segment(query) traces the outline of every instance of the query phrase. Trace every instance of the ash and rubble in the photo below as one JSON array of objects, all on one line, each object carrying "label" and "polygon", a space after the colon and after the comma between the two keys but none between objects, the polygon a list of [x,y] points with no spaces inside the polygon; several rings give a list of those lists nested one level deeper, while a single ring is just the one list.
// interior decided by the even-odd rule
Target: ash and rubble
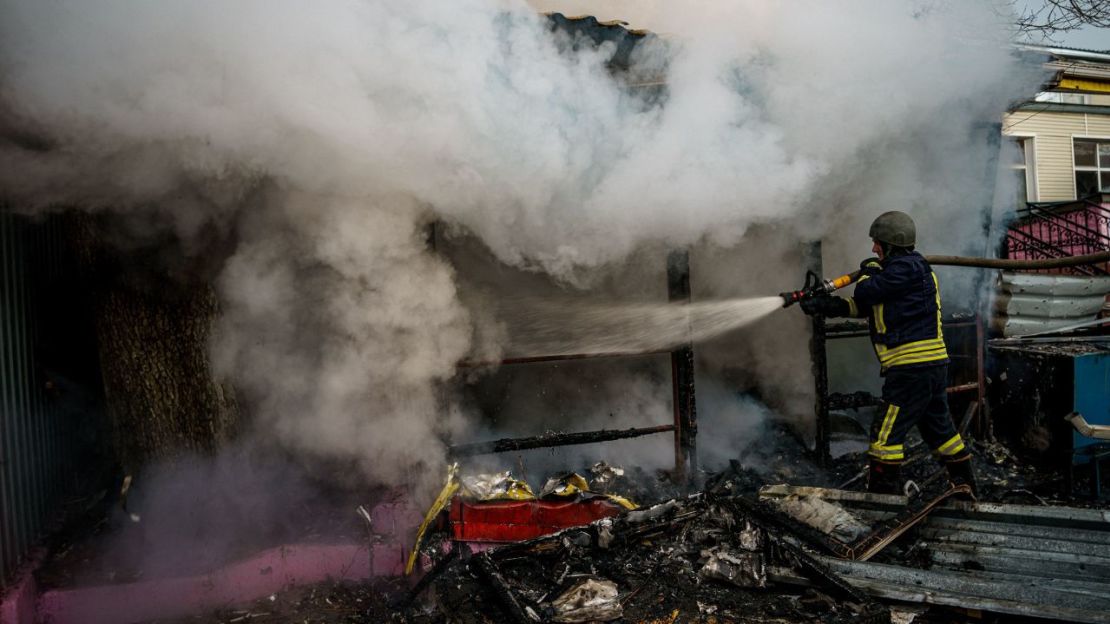
[{"label": "ash and rubble", "polygon": [[[191,623],[268,622],[404,622],[412,624],[514,622],[584,622],[601,621],[658,623],[695,622],[1009,622],[1036,621],[987,611],[969,615],[943,606],[882,602],[854,587],[855,578],[834,572],[827,563],[831,547],[855,540],[862,525],[878,530],[873,514],[803,494],[806,487],[775,485],[778,472],[761,465],[759,472],[734,463],[724,472],[706,476],[702,490],[661,500],[645,498],[678,489],[677,484],[639,471],[603,465],[590,472],[592,489],[638,496],[643,507],[552,535],[487,550],[454,541],[443,534],[429,536],[424,551],[435,555],[421,578],[359,584],[325,584],[307,588],[292,588],[258,603],[184,620]],[[985,499],[1004,501],[1029,473],[1013,456],[988,444],[979,444],[976,461],[995,470],[982,472]],[[872,561],[891,567],[927,570],[933,566],[926,544],[913,529],[877,553]],[[808,484],[834,483],[852,475],[859,465],[851,454],[839,458],[829,471]],[[791,453],[786,443],[776,450],[784,467],[796,462],[794,473],[811,470],[800,447]],[[914,463],[924,485],[918,499],[926,500],[944,486],[928,479],[931,459]],[[856,482],[851,490],[836,491],[865,498],[863,482]]]},{"label": "ash and rubble", "polygon": [[[895,610],[848,581],[852,573],[836,572],[828,565],[829,559],[862,560],[892,569],[946,573],[937,564],[918,524],[956,493],[924,447],[911,445],[907,476],[914,484],[910,498],[887,503],[885,512],[865,511],[804,493],[810,489],[861,497],[865,508],[875,503],[865,492],[866,480],[856,478],[862,460],[858,453],[843,454],[826,471],[816,467],[801,447],[782,442],[761,452],[759,472],[734,463],[721,473],[705,477],[704,488],[692,495],[684,495],[552,535],[484,551],[434,538],[426,551],[439,561],[402,601],[398,622],[677,622],[806,622],[971,621],[971,616],[943,605],[913,606],[897,601]],[[1058,485],[1063,476],[1028,467],[999,443],[975,443],[983,502],[1024,503],[1052,511],[1053,505],[1100,506],[1099,500],[1061,496]],[[626,485],[644,500],[660,486],[645,487],[642,480],[608,474],[608,492]],[[1026,621],[1014,613],[992,613],[987,609],[976,621]],[[784,475],[816,487],[774,486]],[[972,575],[981,568],[973,561],[963,564]]]},{"label": "ash and rubble", "polygon": [[[855,479],[864,461],[856,451],[843,454],[822,470],[807,450],[788,436],[778,435],[745,455],[752,467],[735,462],[718,474],[700,473],[700,489],[689,495],[672,475],[599,462],[579,469],[590,481],[585,496],[600,492],[625,497],[643,505],[638,509],[533,540],[493,546],[452,540],[449,531],[431,531],[424,542],[425,563],[421,576],[362,584],[334,583],[288,589],[258,603],[180,621],[209,624],[236,622],[406,622],[411,624],[501,622],[909,622],[1027,622],[1010,614],[983,612],[973,616],[942,605],[916,605],[879,598],[856,587],[853,574],[834,571],[828,563],[849,546],[897,525],[896,503],[888,506],[886,526],[860,508],[805,493],[819,489],[867,498],[865,479]],[[983,501],[1028,503],[1052,511],[1053,505],[1100,506],[1100,501],[1062,496],[1059,487],[1061,476],[1026,465],[999,443],[974,443]],[[902,570],[927,571],[937,566],[928,542],[913,528],[881,548],[870,562]],[[919,484],[918,502],[931,500],[948,485],[924,447],[909,445],[907,477]],[[520,491],[523,485],[506,472],[491,475],[489,496]],[[537,500],[554,494],[553,479],[544,479]],[[472,490],[479,489],[473,475],[466,476]]]},{"label": "ash and rubble", "polygon": [[[408,622],[586,622],[603,621],[652,622],[697,621],[890,622],[889,609],[860,593],[816,561],[780,523],[783,514],[769,504],[758,500],[758,488],[764,482],[751,471],[735,468],[713,477],[705,490],[526,542],[505,545],[485,552],[472,552],[467,545],[456,546],[411,592],[400,620]],[[814,588],[779,585],[773,581],[774,570],[786,570],[812,581]]]}]

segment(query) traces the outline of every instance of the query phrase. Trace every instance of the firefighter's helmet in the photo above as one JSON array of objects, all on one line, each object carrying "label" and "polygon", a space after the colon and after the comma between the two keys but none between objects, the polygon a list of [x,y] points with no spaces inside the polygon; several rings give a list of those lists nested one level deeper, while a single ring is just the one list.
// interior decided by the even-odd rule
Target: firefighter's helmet
[{"label": "firefighter's helmet", "polygon": [[916,230],[914,222],[908,214],[898,211],[888,211],[878,216],[873,222],[870,228],[869,235],[873,240],[899,247],[914,247],[916,238]]}]

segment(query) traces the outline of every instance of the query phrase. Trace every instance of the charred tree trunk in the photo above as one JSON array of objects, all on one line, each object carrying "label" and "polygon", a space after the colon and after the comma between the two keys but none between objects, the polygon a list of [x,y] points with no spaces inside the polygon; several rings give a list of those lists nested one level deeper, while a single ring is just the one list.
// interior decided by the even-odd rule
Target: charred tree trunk
[{"label": "charred tree trunk", "polygon": [[239,412],[233,389],[214,380],[208,349],[211,326],[218,312],[218,303],[208,274],[160,246],[121,251],[115,243],[105,243],[104,221],[79,216],[75,218],[74,239],[92,283],[97,339],[107,413],[116,455],[126,475],[134,473],[151,460],[173,457],[186,452],[211,452],[233,437],[238,428]]},{"label": "charred tree trunk", "polygon": [[208,358],[209,329],[218,309],[211,287],[199,284],[181,292],[161,293],[140,292],[126,287],[111,288],[100,294],[97,309],[97,329],[107,408],[117,452],[126,472],[131,472],[151,459],[173,456],[184,451],[211,452],[232,437],[238,421],[238,412],[233,393],[213,380]]}]

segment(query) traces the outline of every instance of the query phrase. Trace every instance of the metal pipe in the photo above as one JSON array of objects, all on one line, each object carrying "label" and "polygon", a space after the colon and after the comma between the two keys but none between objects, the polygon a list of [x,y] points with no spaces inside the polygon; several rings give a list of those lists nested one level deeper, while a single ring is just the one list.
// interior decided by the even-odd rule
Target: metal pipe
[{"label": "metal pipe", "polygon": [[675,431],[675,425],[669,424],[654,427],[553,434],[521,438],[507,438],[489,441],[460,444],[449,447],[448,451],[450,456],[455,458],[468,456],[521,450],[593,443],[636,437],[658,433]]},{"label": "metal pipe", "polygon": [[1072,412],[1065,417],[1073,426],[1077,432],[1086,437],[1105,440],[1110,440],[1110,425],[1090,425],[1081,414],[1077,412]]},{"label": "metal pipe", "polygon": [[672,353],[668,350],[653,350],[651,351],[627,352],[567,354],[511,357],[499,360],[477,361],[465,360],[458,363],[457,367],[464,368],[489,367],[495,366],[552,362],[587,359],[616,358],[655,355]]},{"label": "metal pipe", "polygon": [[[1101,264],[1110,262],[1110,251],[1101,251],[1084,255],[1071,255],[1066,258],[1050,258],[1046,260],[1012,260],[1000,258],[974,258],[968,255],[925,255],[926,262],[940,266],[969,266],[980,269],[1024,270],[1039,269],[1065,269],[1071,266],[1081,266],[1085,264]],[[804,299],[825,294],[830,294],[857,282],[860,271],[840,275],[837,279],[821,281],[815,274],[815,281],[802,290],[780,293],[785,308]]]},{"label": "metal pipe", "polygon": [[1110,251],[1105,251],[1085,255],[1037,260],[1001,259],[938,255],[924,256],[931,265],[950,266],[958,266],[1008,270],[1065,268],[1086,265],[1100,264],[1110,262]]},{"label": "metal pipe", "polygon": [[[985,329],[982,314],[976,314],[976,373],[977,407],[975,413],[977,423],[976,432],[981,438],[987,430],[986,425],[990,423],[989,416],[989,407],[986,397],[986,387],[985,364],[986,340]],[[967,429],[965,424],[962,429]],[[961,435],[965,432],[961,430]]]},{"label": "metal pipe", "polygon": [[[929,264],[940,266],[955,266],[1009,270],[1026,270],[1063,268],[1110,263],[1110,250],[1084,255],[1035,260],[984,258],[961,256],[933,255],[923,256]],[[780,294],[783,298],[785,308],[805,298],[829,294],[856,282],[860,274],[860,270],[835,279],[822,281],[818,278],[804,289]]]}]

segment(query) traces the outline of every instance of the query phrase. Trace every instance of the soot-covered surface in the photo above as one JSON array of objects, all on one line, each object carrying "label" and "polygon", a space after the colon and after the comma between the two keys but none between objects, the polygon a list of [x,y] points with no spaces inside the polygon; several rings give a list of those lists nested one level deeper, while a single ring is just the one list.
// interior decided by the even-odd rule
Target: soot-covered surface
[{"label": "soot-covered surface", "polygon": [[[767,588],[741,587],[720,578],[707,577],[703,570],[713,554],[744,553],[735,540],[742,518],[705,498],[696,517],[608,548],[598,548],[595,538],[575,537],[572,532],[546,551],[498,557],[495,567],[520,598],[541,613],[559,594],[583,579],[593,578],[615,582],[625,622],[793,622],[849,620],[860,616],[854,604],[828,587],[801,588],[769,582]],[[346,584],[331,583],[286,589],[250,605],[169,621],[209,624],[239,622],[497,622],[508,621],[501,596],[472,561],[459,558],[407,605],[401,606],[411,585],[404,581]],[[816,467],[808,451],[790,435],[771,435],[772,443],[759,445],[746,456],[759,470],[728,471],[729,494],[750,493],[765,482],[838,487],[858,475],[867,460],[860,451],[840,455],[826,470]],[[1064,497],[1062,474],[1042,472],[1023,463],[999,444],[976,442],[972,445],[984,500],[1039,505],[1106,506],[1087,497]],[[94,578],[117,582],[143,578],[140,571],[128,576],[126,569],[111,577],[112,568],[96,560],[98,533],[126,530],[115,508],[99,506],[75,521],[68,532],[55,537],[53,551],[40,575],[45,586],[56,587],[71,585],[90,569]],[[319,507],[299,505],[287,518],[302,525],[302,539],[323,533],[343,533],[357,541],[365,536],[344,494]],[[628,466],[624,476],[609,483],[608,490],[628,495],[645,506],[668,499],[686,500],[679,485],[663,474],[653,474]],[[941,468],[920,445],[911,445],[908,456],[923,455],[907,466],[906,476],[923,484]],[[937,609],[917,614],[916,622],[968,621],[965,615]],[[913,549],[895,544],[880,560],[914,566],[915,561],[897,561]],[[701,475],[709,486],[722,483],[719,475]],[[865,490],[865,479],[857,479],[845,489]],[[772,545],[766,556],[779,556]]]}]

